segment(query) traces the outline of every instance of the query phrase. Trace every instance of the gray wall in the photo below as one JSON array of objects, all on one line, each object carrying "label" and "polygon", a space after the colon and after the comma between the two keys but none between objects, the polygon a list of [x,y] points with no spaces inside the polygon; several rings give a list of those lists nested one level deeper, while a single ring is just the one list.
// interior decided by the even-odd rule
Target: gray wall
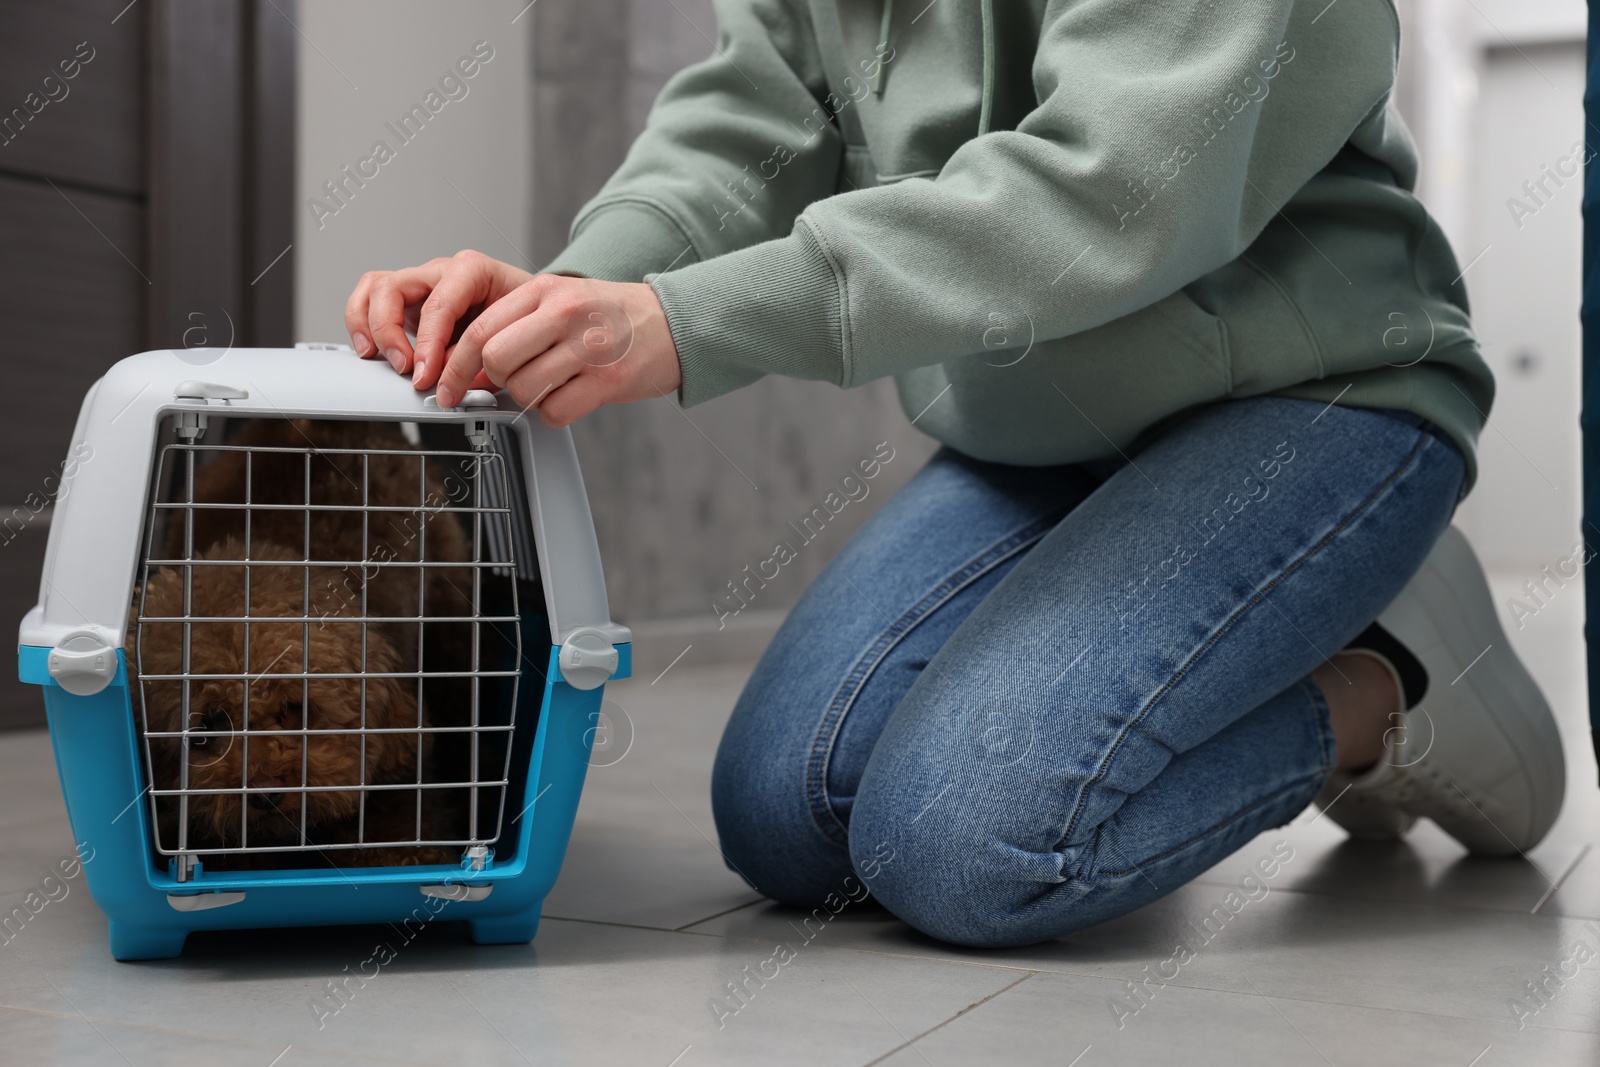
[{"label": "gray wall", "polygon": [[[296,332],[301,340],[346,340],[342,309],[354,283],[363,271],[409,266],[468,247],[527,267],[529,213],[531,15],[511,23],[517,9],[499,0],[457,0],[446,6],[429,0],[307,0],[301,6],[299,53]],[[465,97],[447,103],[408,144],[386,129],[422,98],[477,41],[487,41],[495,56],[468,82]],[[380,138],[394,148],[395,156],[339,207],[321,188],[370,153]],[[314,197],[339,209],[319,221],[310,206]]]}]

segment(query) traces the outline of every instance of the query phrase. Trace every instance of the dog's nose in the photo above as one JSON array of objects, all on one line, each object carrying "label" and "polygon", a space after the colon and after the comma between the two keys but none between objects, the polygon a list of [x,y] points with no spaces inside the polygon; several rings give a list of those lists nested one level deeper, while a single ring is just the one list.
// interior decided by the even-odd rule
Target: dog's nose
[{"label": "dog's nose", "polygon": [[261,811],[271,811],[280,806],[284,793],[278,792],[272,793],[252,793],[249,797],[249,803],[251,807]]}]

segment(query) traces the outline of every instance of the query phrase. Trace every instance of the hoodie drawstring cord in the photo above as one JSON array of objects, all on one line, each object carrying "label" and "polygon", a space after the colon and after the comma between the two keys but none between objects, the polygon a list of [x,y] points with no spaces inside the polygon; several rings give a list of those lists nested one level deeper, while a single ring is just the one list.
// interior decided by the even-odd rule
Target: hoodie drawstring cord
[{"label": "hoodie drawstring cord", "polygon": [[983,55],[983,70],[982,93],[978,133],[980,137],[989,131],[991,120],[995,78],[995,34],[993,0],[981,0]]},{"label": "hoodie drawstring cord", "polygon": [[[988,132],[991,124],[995,77],[996,49],[993,0],[981,0],[982,44],[982,92],[978,130],[979,137]],[[878,65],[873,79],[872,90],[877,96],[882,96],[887,63],[884,57],[888,52],[890,31],[895,0],[884,0],[877,51]]]},{"label": "hoodie drawstring cord", "polygon": [[894,0],[885,0],[880,27],[879,41],[876,49],[878,65],[874,76],[872,89],[875,95],[882,95],[884,83],[884,73],[887,65],[884,59],[888,46],[890,27],[894,4]]}]

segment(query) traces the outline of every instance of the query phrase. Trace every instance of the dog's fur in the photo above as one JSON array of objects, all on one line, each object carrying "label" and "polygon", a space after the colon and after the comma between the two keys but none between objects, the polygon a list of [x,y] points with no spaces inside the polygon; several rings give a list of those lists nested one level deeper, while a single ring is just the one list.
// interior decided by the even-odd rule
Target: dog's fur
[{"label": "dog's fur", "polygon": [[[448,503],[436,470],[424,480],[417,456],[372,455],[364,472],[362,456],[319,452],[310,458],[310,535],[304,510],[249,509],[249,565],[194,565],[188,616],[306,617],[310,622],[252,622],[249,627],[249,731],[407,729],[455,723],[467,711],[460,682],[429,679],[419,712],[417,681],[371,676],[470,667],[462,624],[424,623],[426,665],[418,658],[418,622],[339,622],[364,613],[375,616],[471,615],[471,571],[452,567],[418,569],[405,562],[466,560],[468,539],[452,515],[420,510]],[[241,792],[190,795],[188,847],[309,846],[413,839],[417,834],[418,789],[369,790],[363,813],[359,785],[417,782],[419,761],[426,781],[461,781],[451,768],[441,768],[428,732],[295,734],[247,737],[243,681],[192,679],[188,726],[201,734],[190,744],[188,788],[272,790],[246,798]],[[141,617],[183,617],[183,568],[155,570],[133,601],[128,644],[134,674],[181,674],[183,625],[137,621]],[[255,447],[405,449],[406,440],[384,424],[274,420],[254,421],[233,443]],[[305,453],[254,452],[250,465],[249,496],[252,504],[306,504]],[[190,623],[189,674],[243,674],[246,668],[244,623]],[[244,561],[245,509],[191,509],[194,559]],[[245,454],[228,451],[195,474],[196,503],[245,503]],[[340,866],[455,862],[459,849],[433,846],[330,850],[324,861]],[[181,681],[135,681],[136,708],[152,730],[182,730]],[[422,838],[460,838],[468,828],[440,790],[422,790]],[[152,780],[159,789],[177,788],[181,782],[182,740],[150,739]],[[208,857],[211,867],[300,866],[306,858],[293,852]],[[157,801],[163,846],[175,847],[178,816],[176,797]],[[186,525],[180,510],[163,537],[168,558],[185,559]],[[382,510],[364,512],[316,508],[363,503]],[[298,673],[361,675],[349,678],[278,678]],[[299,786],[337,788],[299,794]]]},{"label": "dog's fur", "polygon": [[[275,544],[299,553],[295,559],[369,561],[373,565],[346,567],[337,591],[356,606],[344,614],[358,614],[364,570],[369,615],[417,615],[419,603],[418,569],[393,563],[466,560],[469,546],[460,524],[451,515],[420,510],[450,504],[435,460],[424,481],[420,457],[381,453],[412,448],[392,425],[370,422],[261,419],[252,421],[231,444],[257,449],[278,448],[357,449],[378,454],[368,456],[323,451],[310,457],[308,501],[305,452],[251,451],[247,471],[246,452],[226,451],[195,473],[195,502],[202,504],[245,504],[270,505],[293,505],[293,509],[249,508],[249,541]],[[424,597],[431,615],[470,615],[470,572],[452,568],[426,568]],[[193,546],[199,552],[228,536],[245,539],[245,508],[193,508]],[[167,558],[183,559],[185,525],[180,511],[165,533]],[[416,627],[385,624],[398,643],[416,644]],[[320,510],[316,506],[345,507],[364,503],[369,506],[363,545],[363,515],[360,511]]]}]

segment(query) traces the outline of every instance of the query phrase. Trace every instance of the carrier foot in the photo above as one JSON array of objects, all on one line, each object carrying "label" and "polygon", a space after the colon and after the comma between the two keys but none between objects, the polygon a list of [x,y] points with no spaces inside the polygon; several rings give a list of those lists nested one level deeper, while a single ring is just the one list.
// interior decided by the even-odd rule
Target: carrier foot
[{"label": "carrier foot", "polygon": [[524,912],[504,917],[467,920],[470,939],[477,944],[518,944],[533,941],[537,931],[540,917],[540,906],[536,906]]},{"label": "carrier foot", "polygon": [[111,956],[120,961],[130,961],[174,958],[180,956],[189,931],[166,928],[135,926],[112,921],[108,924]]}]

